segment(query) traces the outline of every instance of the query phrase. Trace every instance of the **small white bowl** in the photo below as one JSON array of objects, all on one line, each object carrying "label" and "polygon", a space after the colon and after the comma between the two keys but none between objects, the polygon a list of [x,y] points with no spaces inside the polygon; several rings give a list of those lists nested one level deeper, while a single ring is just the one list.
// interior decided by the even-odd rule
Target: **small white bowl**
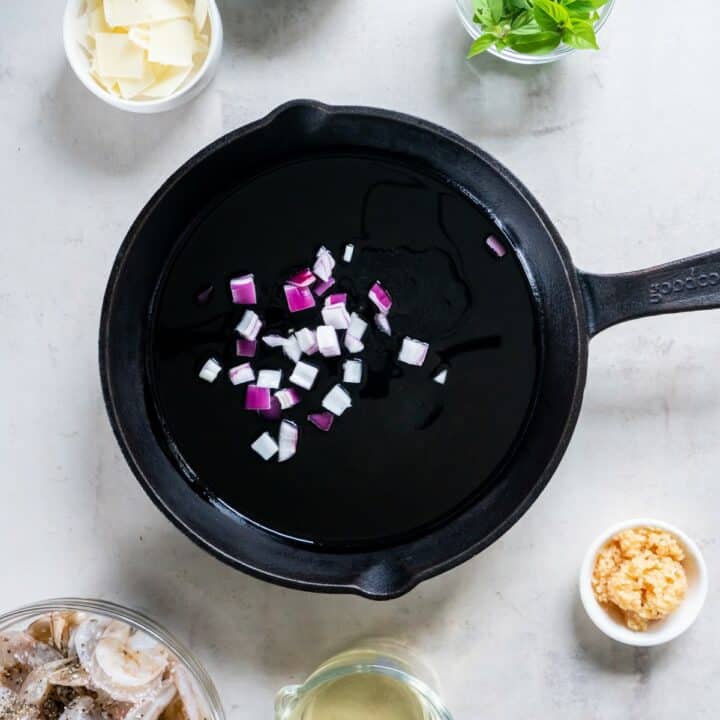
[{"label": "small white bowl", "polygon": [[128,100],[114,96],[96,83],[90,74],[89,62],[86,54],[75,38],[73,31],[73,22],[78,18],[86,0],[68,0],[63,19],[63,38],[65,51],[69,64],[78,78],[89,91],[106,103],[116,108],[129,112],[145,114],[164,112],[177,108],[194,98],[210,83],[218,68],[223,42],[223,30],[221,17],[215,0],[208,0],[208,12],[210,31],[208,54],[202,66],[190,81],[173,94],[166,98],[143,100]]},{"label": "small white bowl", "polygon": [[[694,541],[679,529],[665,522],[653,519],[640,518],[621,523],[609,528],[593,542],[584,558],[580,573],[579,586],[582,603],[589,617],[598,628],[609,637],[623,644],[639,647],[649,647],[666,643],[676,638],[688,629],[698,617],[706,598],[708,590],[707,567],[700,550]],[[621,616],[615,616],[598,602],[594,595],[591,580],[597,555],[606,543],[619,532],[636,527],[648,527],[666,530],[676,537],[685,551],[686,557],[683,563],[688,579],[688,590],[685,598],[679,607],[664,620],[650,623],[648,630],[641,632],[630,630],[622,621]]]}]

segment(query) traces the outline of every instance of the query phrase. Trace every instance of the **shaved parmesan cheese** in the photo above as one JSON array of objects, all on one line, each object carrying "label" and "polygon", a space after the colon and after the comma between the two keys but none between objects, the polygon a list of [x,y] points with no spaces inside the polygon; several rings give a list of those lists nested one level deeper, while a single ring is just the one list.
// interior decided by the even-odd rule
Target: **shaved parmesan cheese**
[{"label": "shaved parmesan cheese", "polygon": [[84,14],[75,19],[73,23],[73,33],[78,43],[88,52],[94,47],[94,38],[90,35],[89,20],[89,14]]},{"label": "shaved parmesan cheese", "polygon": [[130,28],[128,34],[130,40],[144,50],[148,50],[150,43],[150,28],[145,26],[139,26]]},{"label": "shaved parmesan cheese", "polygon": [[193,15],[193,19],[198,32],[202,30],[206,21],[208,13],[208,0],[195,0]]},{"label": "shaved parmesan cheese", "polygon": [[150,40],[148,50],[148,59],[153,62],[182,67],[191,67],[193,63],[194,37],[194,31],[192,23],[185,19],[177,19],[151,25]]},{"label": "shaved parmesan cheese", "polygon": [[193,14],[191,6],[184,0],[104,0],[105,13],[108,22],[112,27],[136,25],[140,24],[180,18],[190,18]]},{"label": "shaved parmesan cheese", "polygon": [[104,12],[102,6],[98,6],[87,15],[88,21],[88,33],[94,38],[97,33],[104,32],[111,32],[111,28],[106,21]]},{"label": "shaved parmesan cheese", "polygon": [[162,70],[162,74],[158,77],[156,82],[143,92],[143,95],[150,98],[164,98],[169,96],[176,92],[189,75],[192,69],[191,67],[169,67]]},{"label": "shaved parmesan cheese", "polygon": [[195,35],[194,40],[193,55],[203,54],[204,56],[209,50],[209,37],[205,34],[201,33]]},{"label": "shaved parmesan cheese", "polygon": [[146,63],[144,69],[144,73],[142,77],[138,79],[118,78],[117,82],[119,87],[121,96],[126,99],[131,99],[141,94],[156,81],[156,76],[151,65]]},{"label": "shaved parmesan cheese", "polygon": [[143,77],[145,70],[145,54],[142,49],[130,41],[127,35],[111,33],[97,33],[95,37],[96,47],[96,63],[97,73],[104,78],[130,78],[139,79]]}]

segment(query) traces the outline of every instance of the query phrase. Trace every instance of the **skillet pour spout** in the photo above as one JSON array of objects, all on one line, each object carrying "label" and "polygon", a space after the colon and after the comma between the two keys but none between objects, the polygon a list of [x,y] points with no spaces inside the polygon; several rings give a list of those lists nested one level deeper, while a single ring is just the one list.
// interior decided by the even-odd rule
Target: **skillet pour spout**
[{"label": "skillet pour spout", "polygon": [[[120,247],[107,286],[100,325],[99,360],[105,403],[116,438],[134,475],[157,507],[194,542],[227,564],[262,580],[309,591],[356,593],[372,599],[392,599],[482,551],[518,521],[548,483],[571,438],[581,406],[590,337],[611,325],[646,315],[720,307],[720,251],[639,272],[604,276],[578,271],[555,227],[532,194],[498,161],[464,139],[431,123],[391,111],[360,107],[335,107],[302,99],[282,106],[261,120],[227,134],[194,156],[165,182],[139,214]],[[441,418],[448,430],[443,443],[461,442],[464,452],[431,452],[433,435],[421,434],[405,456],[391,437],[397,424],[376,423],[384,434],[366,447],[390,448],[354,461],[357,483],[292,477],[304,461],[300,456],[285,476],[270,477],[269,464],[231,458],[221,466],[237,472],[225,497],[201,471],[160,398],[162,361],[182,370],[172,377],[196,379],[196,361],[204,360],[212,345],[200,345],[196,357],[177,348],[163,356],[157,349],[157,326],[172,294],[172,280],[184,262],[190,273],[254,271],[262,278],[313,255],[319,244],[355,242],[360,263],[366,245],[393,250],[408,239],[440,248],[446,268],[469,271],[468,296],[486,291],[485,304],[496,308],[495,316],[462,316],[477,335],[495,334],[503,340],[455,365],[450,375],[480,383],[474,391],[481,398],[513,380],[501,375],[507,363],[531,356],[532,383],[517,418],[504,418],[507,442],[492,462],[482,483],[471,485],[480,463],[485,461],[482,428],[499,426],[500,411],[468,399]],[[332,507],[358,530],[352,542],[331,542],[345,523],[327,524],[329,542],[312,542],[302,535],[303,488],[322,487]],[[381,402],[376,400],[343,417],[323,440],[351,453],[353,444],[337,439]],[[215,401],[200,414],[210,442],[227,432],[214,411],[224,399],[221,385],[212,385]],[[218,452],[247,451],[242,423],[232,423],[228,442]],[[196,382],[165,394],[170,398],[209,397],[209,388]],[[501,262],[484,247],[488,231],[499,237],[509,252]],[[418,505],[417,478],[425,471],[433,501]],[[402,299],[403,264],[398,265],[399,306],[415,299]],[[208,255],[187,257],[194,247],[208,248]],[[373,517],[373,491],[384,517]],[[416,259],[418,247],[403,247],[403,252]],[[187,312],[180,291],[178,318]],[[431,339],[438,346],[444,342],[441,332]],[[231,302],[216,291],[217,303]],[[307,434],[302,443],[321,442]],[[366,530],[372,541],[358,541]],[[441,392],[453,393],[451,382]],[[413,512],[413,523],[402,522]]]}]

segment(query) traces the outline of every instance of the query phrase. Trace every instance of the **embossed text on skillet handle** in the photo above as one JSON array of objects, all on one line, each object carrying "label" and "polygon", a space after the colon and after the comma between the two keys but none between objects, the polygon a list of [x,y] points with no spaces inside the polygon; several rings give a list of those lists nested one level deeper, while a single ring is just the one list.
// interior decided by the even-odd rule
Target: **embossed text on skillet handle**
[{"label": "embossed text on skillet handle", "polygon": [[589,332],[592,336],[615,324],[636,318],[653,315],[716,308],[720,307],[720,249],[711,252],[640,271],[614,275],[597,275],[578,271],[579,279],[587,315]]}]

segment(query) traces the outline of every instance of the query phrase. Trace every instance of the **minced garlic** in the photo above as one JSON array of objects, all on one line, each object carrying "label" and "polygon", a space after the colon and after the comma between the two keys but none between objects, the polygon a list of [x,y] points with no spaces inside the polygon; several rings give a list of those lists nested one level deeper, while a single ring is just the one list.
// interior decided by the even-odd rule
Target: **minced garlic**
[{"label": "minced garlic", "polygon": [[656,528],[641,527],[626,530],[614,536],[597,555],[592,578],[592,586],[597,600],[604,605],[614,606],[620,610],[628,627],[633,630],[642,631],[647,630],[649,621],[662,619],[674,611],[684,599],[687,589],[687,578],[682,564],[685,554],[677,539],[670,532]]}]

